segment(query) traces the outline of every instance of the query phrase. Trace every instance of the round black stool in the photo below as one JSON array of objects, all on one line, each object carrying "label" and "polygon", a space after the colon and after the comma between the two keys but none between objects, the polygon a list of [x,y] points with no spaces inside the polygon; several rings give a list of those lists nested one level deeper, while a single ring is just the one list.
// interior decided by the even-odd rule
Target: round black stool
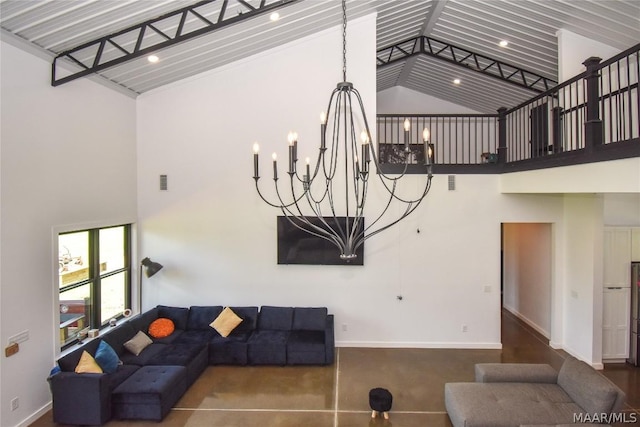
[{"label": "round black stool", "polygon": [[376,417],[377,413],[382,413],[385,419],[389,419],[388,411],[392,408],[392,395],[387,389],[381,388],[372,388],[369,393],[369,403],[372,410],[372,418]]}]

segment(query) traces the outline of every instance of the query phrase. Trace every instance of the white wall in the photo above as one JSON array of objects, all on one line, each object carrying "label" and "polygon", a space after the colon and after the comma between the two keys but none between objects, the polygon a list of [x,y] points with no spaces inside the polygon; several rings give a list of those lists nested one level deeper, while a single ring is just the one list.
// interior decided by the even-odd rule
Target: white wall
[{"label": "white wall", "polygon": [[610,193],[604,195],[604,224],[608,226],[640,226],[640,192],[638,193]]},{"label": "white wall", "polygon": [[[364,267],[286,266],[276,265],[275,210],[265,205],[257,195],[253,184],[251,146],[256,139],[261,143],[261,187],[268,190],[272,186],[270,152],[277,150],[281,159],[286,158],[286,133],[293,128],[299,133],[300,159],[315,151],[319,142],[318,114],[326,105],[329,93],[340,77],[340,27],[332,29],[138,98],[139,184],[139,206],[142,254],[166,265],[164,270],[142,284],[144,309],[161,303],[187,306],[195,304],[327,306],[336,316],[337,345],[490,348],[500,348],[500,223],[505,220],[551,222],[561,221],[562,199],[554,196],[506,196],[498,193],[499,176],[457,176],[457,191],[447,191],[446,176],[435,176],[433,189],[422,207],[410,219],[366,242]],[[375,117],[375,17],[369,16],[350,23],[349,44],[360,48],[349,51],[349,76],[364,97],[369,117]],[[158,191],[159,174],[169,175],[169,192]],[[421,177],[407,177],[407,188],[417,191]],[[369,201],[371,207],[381,206],[382,200],[373,189]],[[330,53],[320,58],[315,53],[321,51]],[[461,332],[462,324],[468,325],[468,333]]]},{"label": "white wall", "polygon": [[441,99],[433,96],[429,95],[401,86],[394,86],[377,93],[377,104],[378,114],[406,114],[410,115],[421,114],[480,114],[479,112]]},{"label": "white wall", "polygon": [[602,356],[602,290],[601,285],[603,278],[603,225],[604,199],[603,195],[585,194],[577,194],[564,196],[565,231],[564,235],[566,241],[564,275],[565,288],[563,316],[565,341],[563,347],[569,353],[580,356],[583,360],[596,366],[601,366]]},{"label": "white wall", "polygon": [[[20,344],[20,352],[9,358],[2,358],[1,369],[0,426],[28,425],[51,400],[46,379],[55,362],[58,344],[56,302],[57,249],[54,245],[54,230],[73,226],[104,225],[122,221],[136,221],[136,204],[135,101],[87,80],[83,79],[55,88],[50,86],[50,63],[2,42],[0,75],[2,98],[1,123],[1,213],[0,226],[1,258],[0,341],[5,348],[10,337],[25,330],[29,331],[30,340]],[[13,397],[19,397],[19,408],[15,411],[8,411]]]},{"label": "white wall", "polygon": [[640,157],[610,161],[526,171],[502,174],[500,178],[502,193],[622,193],[635,194],[640,193]]},{"label": "white wall", "polygon": [[582,36],[562,28],[556,34],[558,41],[558,81],[562,82],[571,78],[585,71],[585,67],[581,64],[589,57],[599,57],[604,60],[608,59],[621,51],[610,46]]},{"label": "white wall", "polygon": [[544,336],[550,339],[551,323],[552,267],[553,250],[552,229],[551,224],[531,223],[506,223],[503,227],[504,278],[503,301],[503,306],[526,322]]}]

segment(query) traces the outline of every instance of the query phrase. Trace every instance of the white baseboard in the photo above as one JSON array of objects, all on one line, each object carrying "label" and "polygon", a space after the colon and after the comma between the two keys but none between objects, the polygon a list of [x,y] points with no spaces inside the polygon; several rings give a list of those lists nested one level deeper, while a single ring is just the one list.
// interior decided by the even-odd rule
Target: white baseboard
[{"label": "white baseboard", "polygon": [[502,350],[502,343],[480,343],[458,342],[387,342],[365,341],[336,341],[336,347],[376,348],[410,348],[433,349],[495,349]]},{"label": "white baseboard", "polygon": [[28,427],[41,417],[48,411],[52,409],[52,402],[49,402],[41,408],[18,424],[14,427]]},{"label": "white baseboard", "polygon": [[549,331],[547,331],[538,325],[533,321],[521,313],[519,311],[505,305],[503,307],[508,311],[519,319],[526,323],[526,324],[546,338],[549,339],[550,335]]}]

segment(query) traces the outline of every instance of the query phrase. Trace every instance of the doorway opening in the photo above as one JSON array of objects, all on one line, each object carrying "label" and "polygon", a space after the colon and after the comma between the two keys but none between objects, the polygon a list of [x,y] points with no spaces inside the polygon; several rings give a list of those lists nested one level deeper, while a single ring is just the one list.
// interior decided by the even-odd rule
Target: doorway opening
[{"label": "doorway opening", "polygon": [[502,223],[501,262],[501,281],[502,309],[512,314],[548,340],[551,336],[552,264],[553,251],[552,228],[552,223]]}]

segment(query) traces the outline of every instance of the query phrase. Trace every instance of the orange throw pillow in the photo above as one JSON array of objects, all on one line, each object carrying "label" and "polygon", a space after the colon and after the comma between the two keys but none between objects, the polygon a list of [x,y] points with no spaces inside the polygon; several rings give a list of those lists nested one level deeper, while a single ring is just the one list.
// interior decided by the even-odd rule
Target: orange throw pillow
[{"label": "orange throw pillow", "polygon": [[158,318],[151,323],[148,330],[149,334],[154,338],[162,338],[167,337],[174,332],[175,328],[173,321],[167,318]]}]

